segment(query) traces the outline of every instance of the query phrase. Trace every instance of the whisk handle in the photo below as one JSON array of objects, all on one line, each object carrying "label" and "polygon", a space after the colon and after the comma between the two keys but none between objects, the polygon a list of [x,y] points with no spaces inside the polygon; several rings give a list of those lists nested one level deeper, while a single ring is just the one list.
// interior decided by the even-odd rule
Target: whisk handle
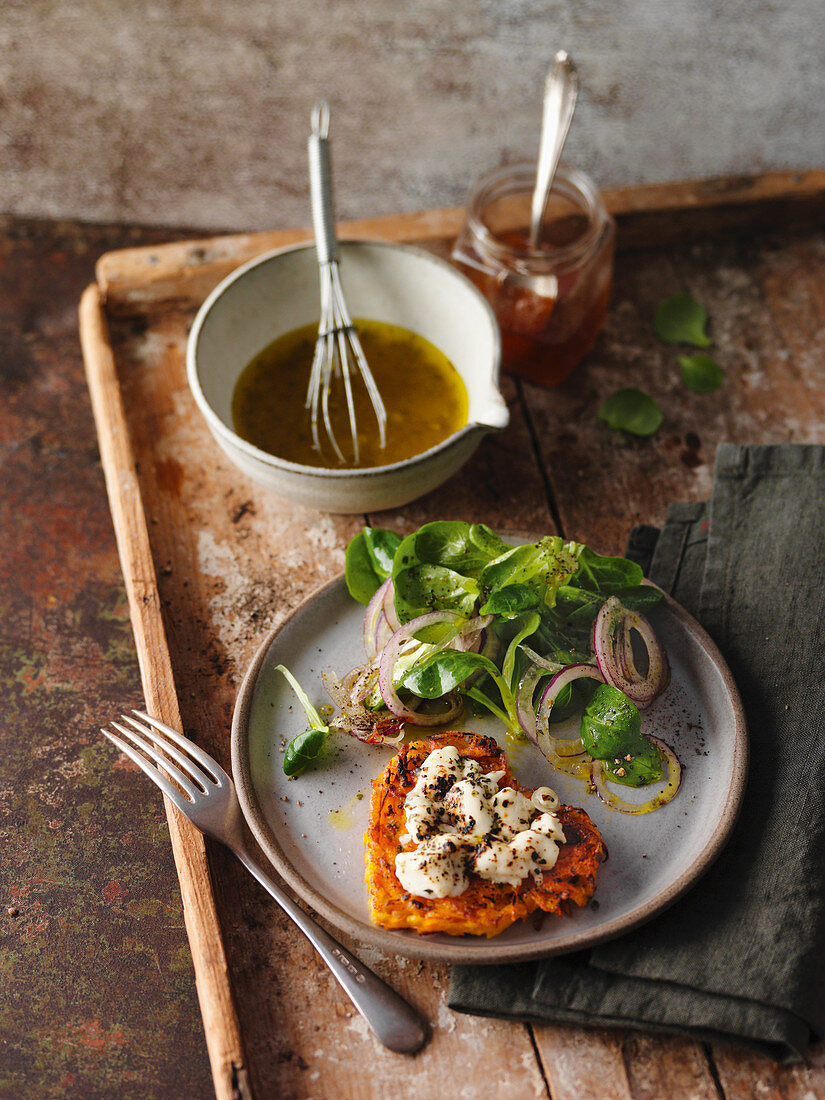
[{"label": "whisk handle", "polygon": [[336,239],[332,197],[332,174],[329,142],[327,136],[329,111],[326,102],[321,102],[313,109],[312,132],[308,140],[308,152],[312,218],[319,264],[326,264],[338,261],[338,248]]}]

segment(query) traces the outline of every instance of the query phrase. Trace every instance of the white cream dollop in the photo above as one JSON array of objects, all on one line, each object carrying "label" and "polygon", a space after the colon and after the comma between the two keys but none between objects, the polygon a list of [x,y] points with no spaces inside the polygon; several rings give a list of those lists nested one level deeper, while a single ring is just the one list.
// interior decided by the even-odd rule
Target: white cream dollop
[{"label": "white cream dollop", "polygon": [[458,896],[466,890],[469,884],[464,860],[461,856],[463,845],[462,839],[446,833],[441,833],[427,839],[412,851],[398,854],[395,861],[396,875],[403,888],[415,896],[432,897],[443,897]]},{"label": "white cream dollop", "polygon": [[476,761],[463,758],[453,746],[432,751],[422,765],[416,784],[404,800],[408,838],[418,846],[396,856],[395,867],[400,884],[412,895],[432,898],[458,896],[469,886],[469,870],[487,880],[516,886],[531,873],[537,875],[554,867],[558,856],[558,844],[565,840],[557,814],[540,810],[558,805],[558,799],[549,788],[540,788],[541,796],[532,800],[510,786],[498,791],[503,770],[484,774]]},{"label": "white cream dollop", "polygon": [[406,797],[405,806],[407,829],[411,838],[419,843],[438,830],[443,799],[457,779],[467,775],[480,774],[480,769],[475,761],[465,761],[453,745],[431,752],[423,763],[415,785]]}]

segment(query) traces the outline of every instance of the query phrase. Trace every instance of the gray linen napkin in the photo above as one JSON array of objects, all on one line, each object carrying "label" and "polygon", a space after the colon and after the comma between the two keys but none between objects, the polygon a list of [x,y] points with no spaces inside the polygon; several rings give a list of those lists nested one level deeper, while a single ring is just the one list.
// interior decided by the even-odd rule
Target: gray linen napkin
[{"label": "gray linen napkin", "polygon": [[825,448],[805,445],[721,446],[717,455],[711,504],[673,504],[653,550],[650,528],[642,538],[641,556],[650,556],[649,574],[704,624],[726,657],[745,703],[751,747],[750,774],[740,818],[724,853],[695,887],[668,911],[629,935],[586,952],[514,966],[453,967],[448,1004],[456,1010],[485,1015],[675,1032],[704,1039],[738,1042],[780,1061],[797,1061],[825,1030],[825,622],[822,594],[825,571]]}]

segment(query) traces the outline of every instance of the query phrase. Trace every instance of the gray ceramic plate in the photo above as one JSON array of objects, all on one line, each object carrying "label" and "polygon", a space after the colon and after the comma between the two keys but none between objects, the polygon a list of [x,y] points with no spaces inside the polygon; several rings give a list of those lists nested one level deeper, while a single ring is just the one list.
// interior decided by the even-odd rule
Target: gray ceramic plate
[{"label": "gray ceramic plate", "polygon": [[[523,960],[581,949],[628,931],[672,903],[709,865],[721,849],[735,821],[743,790],[747,757],[746,729],[740,699],[729,671],[713,641],[685,611],[669,599],[650,616],[673,666],[671,687],[644,713],[643,729],[662,738],[675,749],[685,767],[682,788],[671,804],[653,813],[631,817],[608,809],[581,782],[555,771],[529,743],[509,755],[518,781],[530,786],[552,785],[565,803],[585,807],[607,843],[610,857],[600,870],[596,894],[590,905],[565,918],[531,916],[493,939],[383,930],[370,923],[364,882],[363,835],[367,824],[370,784],[392,754],[390,749],[365,746],[343,735],[336,735],[323,766],[291,781],[282,774],[283,746],[305,727],[303,711],[275,665],[283,663],[292,671],[317,706],[327,701],[319,675],[327,666],[342,674],[362,659],[361,627],[364,609],[350,600],[342,578],[312,596],[264,643],[246,676],[236,705],[232,736],[232,764],[241,804],[251,829],[279,872],[300,896],[339,929],[388,952],[428,959],[485,963]],[[463,728],[502,738],[498,722],[467,715]]]}]

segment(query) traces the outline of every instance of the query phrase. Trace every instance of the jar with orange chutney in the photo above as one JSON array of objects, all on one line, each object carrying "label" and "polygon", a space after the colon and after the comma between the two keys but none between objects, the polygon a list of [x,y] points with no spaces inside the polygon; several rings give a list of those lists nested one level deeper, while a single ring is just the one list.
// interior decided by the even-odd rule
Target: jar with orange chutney
[{"label": "jar with orange chutney", "polygon": [[499,168],[481,178],[470,199],[465,224],[451,255],[489,300],[502,331],[503,368],[547,387],[563,382],[592,346],[605,321],[612,281],[615,237],[615,225],[592,181],[582,172],[560,164],[546,206],[538,248],[529,247],[530,208],[535,178],[535,165],[521,164]]}]

